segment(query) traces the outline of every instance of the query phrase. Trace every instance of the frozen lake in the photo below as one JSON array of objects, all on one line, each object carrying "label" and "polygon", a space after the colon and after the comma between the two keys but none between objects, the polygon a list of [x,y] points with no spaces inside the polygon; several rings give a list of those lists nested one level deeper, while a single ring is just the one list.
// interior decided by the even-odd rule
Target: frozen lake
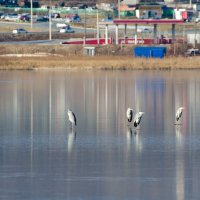
[{"label": "frozen lake", "polygon": [[[31,71],[0,71],[0,199],[5,200],[162,200],[199,200],[200,192],[200,79],[200,71],[144,71],[98,71],[78,72],[54,71],[50,72],[42,71],[35,72]],[[133,108],[134,112],[143,111],[144,115],[139,128],[135,129],[132,125],[127,127],[126,111],[128,107]],[[77,119],[77,126],[74,131],[70,131],[70,125],[67,119],[67,111],[68,107],[75,112]],[[176,109],[181,106],[185,107],[180,125],[174,125]]]}]

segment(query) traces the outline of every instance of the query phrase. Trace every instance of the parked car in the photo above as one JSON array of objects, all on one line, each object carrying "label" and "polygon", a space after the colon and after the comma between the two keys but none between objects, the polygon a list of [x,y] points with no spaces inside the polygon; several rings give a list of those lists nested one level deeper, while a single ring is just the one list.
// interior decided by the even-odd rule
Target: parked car
[{"label": "parked car", "polygon": [[65,23],[69,23],[72,22],[72,19],[68,17],[65,19]]},{"label": "parked car", "polygon": [[200,50],[198,49],[191,48],[193,49],[189,49],[185,52],[185,56],[193,56],[200,55]]},{"label": "parked car", "polygon": [[78,23],[76,22],[81,22],[81,20],[80,16],[76,14],[77,15],[75,15],[71,18],[72,20],[72,22]]},{"label": "parked car", "polygon": [[151,33],[152,31],[152,30],[148,28],[145,28],[141,30],[141,33]]},{"label": "parked car", "polygon": [[19,18],[20,20],[25,21],[30,21],[30,15],[28,14],[22,14]]},{"label": "parked car", "polygon": [[140,33],[152,33],[153,29],[152,28],[144,27],[140,26],[142,27],[138,27],[137,32]]},{"label": "parked car", "polygon": [[66,20],[64,20],[68,23],[72,22],[76,23],[81,22],[81,19],[79,15],[77,14],[69,14],[67,15],[66,16]]},{"label": "parked car", "polygon": [[1,19],[5,19],[5,18],[8,14],[5,13],[0,16]]},{"label": "parked car", "polygon": [[196,18],[195,21],[196,23],[200,23],[200,17],[198,18]]},{"label": "parked car", "polygon": [[75,31],[68,25],[65,27],[61,28],[59,32],[62,33],[74,33]]},{"label": "parked car", "polygon": [[43,17],[39,17],[35,20],[38,22],[48,22],[49,20],[49,18],[45,17],[41,16]]},{"label": "parked car", "polygon": [[71,7],[63,7],[63,9],[67,10],[65,11],[70,11],[71,9]]},{"label": "parked car", "polygon": [[64,23],[57,23],[56,26],[58,28],[63,28],[67,27],[68,24]]},{"label": "parked car", "polygon": [[14,34],[24,34],[28,33],[25,29],[19,28],[20,29],[15,29],[11,32]]},{"label": "parked car", "polygon": [[101,20],[104,22],[112,22],[113,20],[114,19],[110,16],[108,16],[108,17]]},{"label": "parked car", "polygon": [[53,18],[61,18],[60,13],[52,13],[51,16]]},{"label": "parked car", "polygon": [[15,13],[11,14],[7,14],[4,19],[7,21],[15,21],[19,20],[19,15]]}]

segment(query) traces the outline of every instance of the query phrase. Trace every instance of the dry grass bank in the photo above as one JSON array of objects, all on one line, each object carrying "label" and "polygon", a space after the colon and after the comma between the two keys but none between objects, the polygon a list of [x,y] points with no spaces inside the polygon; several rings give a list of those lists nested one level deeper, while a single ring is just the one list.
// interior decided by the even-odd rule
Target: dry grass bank
[{"label": "dry grass bank", "polygon": [[[167,57],[163,59],[156,59],[134,58],[133,53],[133,46],[124,46],[122,49],[120,46],[112,45],[101,46],[96,48],[96,57],[83,56],[83,45],[16,45],[0,45],[0,70],[23,70],[28,69],[32,70],[37,69],[119,69],[123,70],[128,69],[200,69],[200,57],[191,57],[187,58],[176,54],[176,56],[172,56],[173,49],[169,48]],[[184,50],[184,46],[180,46],[182,47],[176,48],[176,53],[179,53]],[[23,57],[16,57],[19,55],[23,55]],[[9,54],[15,54],[9,57],[8,56]]]},{"label": "dry grass bank", "polygon": [[69,57],[67,56],[55,56],[51,56],[39,57],[25,57],[21,58],[11,57],[1,57],[0,68],[2,70],[22,70],[27,69],[31,70],[38,69],[48,69],[53,70],[64,69],[73,70],[82,69],[86,70],[93,69],[116,69],[120,70],[131,69],[157,69],[161,70],[172,69],[200,69],[200,57],[188,58],[179,57],[175,58],[166,58],[162,60],[158,59],[153,59],[135,58],[131,56],[98,56],[92,57],[78,56],[80,57],[74,56]]}]

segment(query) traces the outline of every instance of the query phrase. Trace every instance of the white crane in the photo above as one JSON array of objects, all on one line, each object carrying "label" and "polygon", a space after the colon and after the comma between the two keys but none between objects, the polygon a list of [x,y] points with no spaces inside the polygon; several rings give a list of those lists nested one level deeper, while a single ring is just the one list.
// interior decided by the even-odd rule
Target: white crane
[{"label": "white crane", "polygon": [[129,108],[128,107],[126,114],[128,121],[129,122],[131,122],[133,117],[133,109]]},{"label": "white crane", "polygon": [[184,107],[181,107],[177,109],[176,114],[176,121],[179,121],[180,117],[181,118]]},{"label": "white crane", "polygon": [[137,127],[140,123],[142,117],[144,113],[145,112],[140,112],[136,113],[136,114],[134,118],[134,120],[133,123],[134,121],[134,126]]},{"label": "white crane", "polygon": [[76,126],[76,124],[77,124],[75,115],[72,111],[68,109],[68,115],[69,121],[70,121],[72,125],[72,130],[74,125]]}]

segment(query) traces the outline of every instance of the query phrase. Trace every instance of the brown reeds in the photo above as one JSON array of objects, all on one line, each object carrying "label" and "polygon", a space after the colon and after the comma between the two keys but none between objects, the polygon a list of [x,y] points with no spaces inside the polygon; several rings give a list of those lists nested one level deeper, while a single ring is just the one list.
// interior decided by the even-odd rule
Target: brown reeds
[{"label": "brown reeds", "polygon": [[2,70],[23,70],[46,69],[55,70],[60,69],[65,69],[69,70],[76,69],[76,70],[81,69],[98,69],[113,70],[117,69],[119,70],[134,69],[157,70],[162,70],[185,69],[200,69],[200,57],[187,58],[181,57],[167,57],[163,59],[155,59],[135,58],[131,56],[97,56],[93,57],[83,56],[56,56],[52,56],[46,55],[48,56],[24,57],[1,57],[0,68]]},{"label": "brown reeds", "polygon": [[[0,70],[23,70],[46,69],[56,70],[59,69],[99,69],[112,70],[116,69],[120,70],[133,69],[143,69],[148,70],[152,69],[157,70],[189,69],[200,69],[200,57],[185,57],[180,55],[172,56],[168,52],[168,56],[163,59],[155,59],[135,58],[133,55],[133,46],[126,46],[122,48],[120,46],[112,45],[101,46],[96,48],[96,56],[92,57],[83,55],[83,46],[71,45],[0,45]],[[180,53],[181,50],[175,51]],[[21,55],[23,57],[17,57]],[[183,51],[185,49],[182,47]],[[170,49],[167,51],[170,52]],[[173,48],[171,51],[173,52]]]}]

